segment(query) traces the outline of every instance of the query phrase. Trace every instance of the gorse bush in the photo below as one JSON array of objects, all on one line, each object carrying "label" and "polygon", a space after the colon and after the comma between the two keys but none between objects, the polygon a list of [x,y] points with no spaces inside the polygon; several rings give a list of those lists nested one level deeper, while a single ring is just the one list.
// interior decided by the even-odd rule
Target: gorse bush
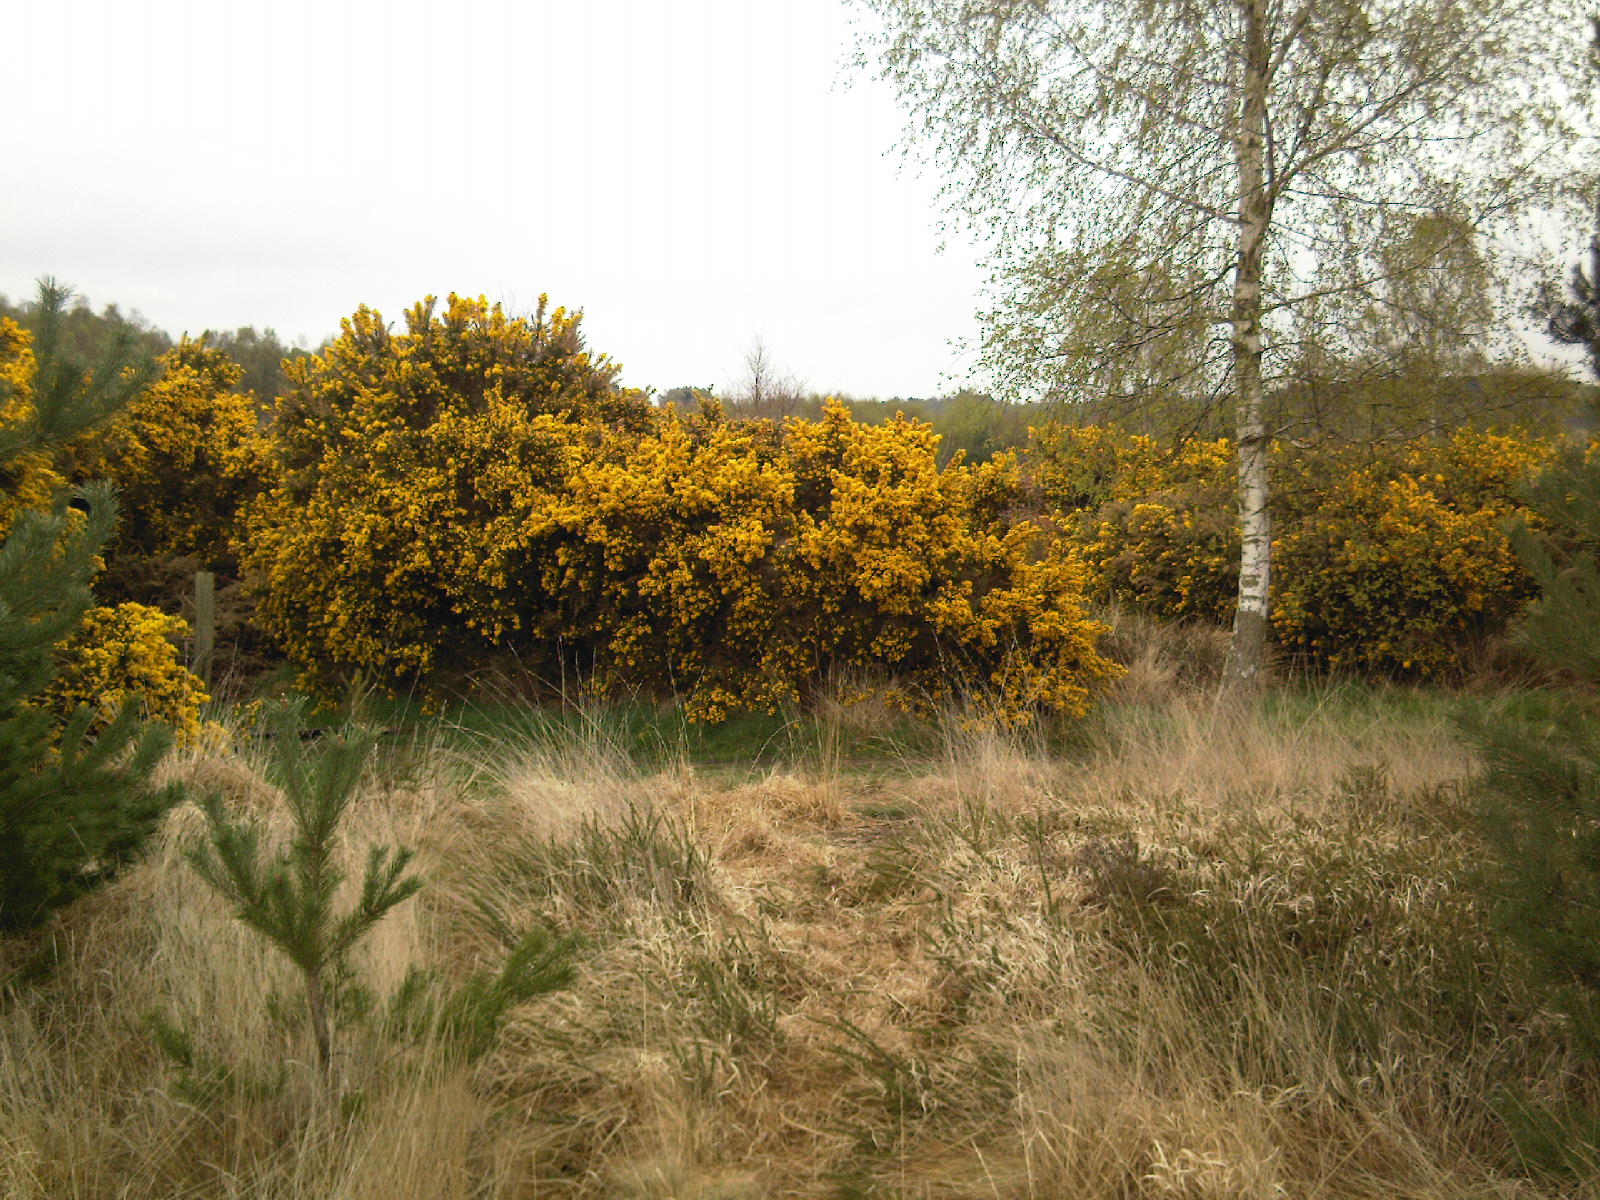
[{"label": "gorse bush", "polygon": [[185,558],[213,569],[234,569],[237,550],[239,509],[261,487],[263,445],[250,396],[234,391],[244,372],[225,353],[199,340],[184,339],[158,360],[160,374],[113,421],[71,444],[60,457],[60,469],[72,480],[107,478],[117,484],[123,517],[107,558],[114,574],[122,559]]},{"label": "gorse bush", "polygon": [[[118,424],[78,444],[66,461],[19,465],[17,490],[45,493],[57,480],[103,469],[124,485],[134,517],[109,574],[124,594],[144,599],[129,562],[231,563],[237,550],[260,605],[257,621],[316,682],[333,685],[359,672],[394,687],[454,688],[499,665],[548,681],[683,696],[696,719],[802,701],[832,672],[892,675],[931,703],[980,690],[1014,719],[1036,710],[1079,714],[1109,668],[1084,599],[1114,600],[1161,619],[1224,623],[1234,607],[1239,552],[1232,445],[1224,439],[1169,442],[1112,428],[1039,427],[1022,456],[943,465],[931,426],[900,418],[867,426],[838,404],[787,422],[725,420],[714,403],[682,415],[618,384],[618,367],[584,345],[580,314],[547,305],[518,318],[479,297],[415,305],[397,330],[363,307],[322,352],[289,363],[270,429],[258,434],[235,367],[220,351],[186,340],[165,356],[163,377]],[[1273,628],[1280,650],[1304,667],[1426,677],[1449,676],[1525,602],[1530,584],[1500,526],[1520,510],[1514,487],[1547,453],[1533,440],[1475,433],[1372,449],[1326,447],[1279,457]]]},{"label": "gorse bush", "polygon": [[1115,672],[1094,647],[1102,628],[1085,613],[1086,571],[1077,555],[1032,524],[1001,518],[999,497],[1019,489],[1015,461],[1006,456],[977,468],[937,466],[937,441],[928,425],[900,419],[876,427],[859,424],[836,402],[818,420],[790,419],[780,429],[667,415],[653,436],[632,441],[616,459],[596,465],[572,480],[574,506],[584,519],[574,551],[595,574],[576,589],[602,598],[591,624],[603,683],[682,690],[692,715],[718,720],[733,708],[772,708],[800,700],[829,676],[853,670],[892,672],[930,701],[945,700],[957,689],[979,686],[1013,722],[1035,709],[1082,716],[1093,686]]},{"label": "gorse bush", "polygon": [[[1482,639],[1502,633],[1531,593],[1531,578],[1512,549],[1504,524],[1525,512],[1517,488],[1551,454],[1549,443],[1465,430],[1444,441],[1361,448],[1328,446],[1282,458],[1275,506],[1273,635],[1290,660],[1308,667],[1429,678],[1451,675]],[[1225,440],[1168,446],[1152,438],[1104,429],[1043,429],[1028,452],[1028,466],[1043,503],[1084,546],[1101,594],[1163,619],[1226,622],[1235,600],[1239,552],[1230,450]]]},{"label": "gorse bush", "polygon": [[1162,620],[1227,621],[1236,600],[1240,544],[1234,507],[1236,486],[1232,444],[1225,439],[1184,441],[1170,445],[1148,435],[1127,433],[1112,427],[1047,426],[1036,430],[1026,454],[1026,466],[1042,507],[1058,516],[1065,536],[1082,543],[1102,598],[1128,602]]},{"label": "gorse bush", "polygon": [[577,314],[542,307],[529,319],[508,317],[497,304],[451,296],[441,314],[431,299],[407,312],[405,333],[391,333],[379,314],[364,308],[343,323],[342,335],[320,354],[292,363],[271,430],[275,486],[248,509],[248,561],[262,582],[260,619],[296,661],[325,677],[358,668],[395,682],[481,666],[511,646],[529,655],[553,646],[560,629],[559,607],[538,588],[569,504],[562,491],[605,427],[647,427],[651,416],[642,395],[616,386],[616,367],[584,350]]},{"label": "gorse bush", "polygon": [[1516,494],[1521,484],[1550,454],[1547,444],[1464,431],[1441,443],[1413,442],[1378,455],[1328,452],[1309,460],[1286,507],[1277,539],[1281,585],[1272,623],[1280,645],[1293,659],[1315,667],[1429,678],[1446,677],[1459,669],[1463,658],[1486,637],[1503,633],[1531,594],[1532,581],[1505,532],[1508,520],[1527,513]]},{"label": "gorse bush", "polygon": [[201,706],[210,699],[201,680],[180,662],[178,643],[187,631],[186,622],[152,607],[131,602],[111,607],[95,607],[85,614],[82,624],[58,647],[58,673],[39,696],[38,703],[64,721],[81,706],[94,713],[90,728],[97,732],[110,724],[124,707],[131,706],[145,719],[159,721],[175,730],[181,744],[195,744],[202,735]]},{"label": "gorse bush", "polygon": [[[1232,446],[1225,440],[1164,441],[1111,428],[1041,427],[1024,455],[942,466],[931,426],[902,418],[867,426],[833,403],[817,419],[725,420],[715,403],[684,415],[617,386],[615,366],[584,349],[577,316],[558,309],[516,319],[481,300],[451,298],[442,314],[430,302],[412,309],[400,334],[363,308],[324,353],[295,363],[271,433],[278,484],[249,508],[249,561],[261,583],[262,619],[301,665],[326,682],[362,670],[398,686],[451,684],[504,659],[541,678],[580,679],[599,693],[679,694],[697,720],[802,702],[831,673],[891,675],[932,704],[978,690],[1014,721],[1036,710],[1081,715],[1097,683],[1110,675],[1084,601],[1114,599],[1161,619],[1225,623],[1234,605],[1239,555]],[[1549,453],[1542,442],[1466,431],[1446,440],[1373,448],[1327,446],[1282,458],[1277,499],[1274,633],[1281,651],[1304,667],[1430,678],[1448,676],[1505,626],[1529,594],[1529,581],[1501,526],[1522,510],[1515,487]]]},{"label": "gorse bush", "polygon": [[324,677],[359,668],[398,682],[441,682],[509,655],[534,672],[577,666],[596,688],[683,693],[692,716],[717,720],[733,708],[773,708],[797,700],[834,668],[874,668],[906,676],[933,700],[961,681],[979,684],[1013,720],[1039,709],[1081,714],[1094,684],[1115,671],[1093,648],[1100,628],[1084,611],[1085,571],[1075,552],[1003,512],[1020,487],[1015,461],[940,469],[931,428],[906,420],[866,427],[833,404],[819,420],[748,424],[651,408],[641,395],[615,386],[616,368],[584,351],[576,318],[561,310],[517,320],[483,302],[452,297],[442,317],[427,303],[407,314],[407,333],[392,336],[377,315],[362,309],[324,354],[295,364],[273,428],[280,483],[250,509],[250,561],[263,581],[262,617],[298,661]]}]

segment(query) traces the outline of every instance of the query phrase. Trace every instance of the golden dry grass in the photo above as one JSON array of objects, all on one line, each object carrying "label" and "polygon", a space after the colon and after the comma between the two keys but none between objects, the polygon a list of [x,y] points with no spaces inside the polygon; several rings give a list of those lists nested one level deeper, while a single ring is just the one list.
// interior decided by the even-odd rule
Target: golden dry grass
[{"label": "golden dry grass", "polygon": [[[180,856],[201,825],[193,808],[175,812],[149,861],[65,915],[53,935],[59,966],[7,996],[0,1042],[0,1196],[27,1198],[263,1197],[287,1200],[581,1197],[724,1200],[764,1197],[1181,1198],[1525,1198],[1600,1195],[1583,1181],[1536,1179],[1521,1166],[1490,1099],[1505,1081],[1556,1091],[1585,1079],[1561,1032],[1490,938],[1463,878],[1477,848],[1458,788],[1472,763],[1441,717],[1336,703],[1246,708],[1126,696],[1071,755],[951,723],[942,755],[860,775],[827,743],[786,770],[709,781],[685,763],[643,772],[597,734],[478,752],[426,748],[380,770],[348,822],[351,867],[373,840],[417,845],[429,887],[377,928],[360,966],[380,994],[396,987],[413,962],[457,976],[495,959],[483,912],[514,926],[535,919],[586,935],[577,985],[516,1011],[493,1052],[471,1067],[355,1028],[340,1041],[341,1102],[318,1087],[302,1030],[269,1017],[266,993],[294,985],[282,963],[203,889]],[[209,1059],[234,1069],[233,1084],[198,1102],[183,1099],[140,1014],[154,1008],[191,1032]],[[242,755],[175,759],[168,770],[283,828],[279,802]]]}]

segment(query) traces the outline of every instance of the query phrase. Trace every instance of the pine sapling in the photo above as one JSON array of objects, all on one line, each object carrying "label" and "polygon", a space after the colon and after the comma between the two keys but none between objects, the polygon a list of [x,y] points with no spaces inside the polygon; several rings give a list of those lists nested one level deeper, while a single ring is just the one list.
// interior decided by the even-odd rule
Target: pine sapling
[{"label": "pine sapling", "polygon": [[[77,629],[94,601],[89,587],[117,519],[114,492],[103,482],[59,493],[48,506],[15,512],[0,542],[0,931],[21,931],[40,924],[56,909],[108,879],[134,858],[181,795],[176,787],[155,786],[151,775],[170,740],[169,732],[142,720],[132,703],[106,727],[92,732],[92,713],[82,709],[63,724],[40,704],[41,695],[59,673],[57,647]],[[113,416],[149,381],[149,367],[134,364],[126,341],[115,342],[93,368],[73,358],[61,344],[68,289],[41,280],[33,336],[36,370],[28,383],[0,380],[0,481],[14,482],[29,457],[45,459],[62,445]]]},{"label": "pine sapling", "polygon": [[360,782],[374,741],[370,735],[348,731],[309,744],[302,741],[304,726],[298,706],[284,709],[274,722],[270,776],[284,791],[295,831],[286,851],[264,859],[259,826],[229,818],[216,794],[199,801],[208,821],[209,841],[189,852],[188,859],[200,876],[233,904],[237,917],[278,947],[300,972],[304,986],[307,1015],[315,1041],[318,1067],[325,1080],[331,1080],[333,1055],[329,983],[342,972],[353,949],[387,913],[413,895],[422,885],[419,877],[405,874],[414,854],[408,849],[374,845],[369,849],[358,898],[348,911],[336,914],[335,903],[345,876],[334,860],[340,824]]},{"label": "pine sapling", "polygon": [[[1600,461],[1575,446],[1530,486],[1530,506],[1544,518],[1545,529],[1536,535],[1525,527],[1512,531],[1518,550],[1540,584],[1540,593],[1516,631],[1517,640],[1538,658],[1568,674],[1579,686],[1552,696],[1559,706],[1542,720],[1507,712],[1484,716],[1468,726],[1485,760],[1479,795],[1481,828],[1492,857],[1485,873],[1490,910],[1501,930],[1521,951],[1552,1008],[1566,1017],[1576,1047],[1594,1063],[1600,1060],[1600,711],[1594,699],[1600,671]],[[1600,1161],[1600,1109],[1591,1095],[1557,1102],[1509,1092],[1503,1108],[1525,1160],[1543,1168],[1584,1175]]]}]

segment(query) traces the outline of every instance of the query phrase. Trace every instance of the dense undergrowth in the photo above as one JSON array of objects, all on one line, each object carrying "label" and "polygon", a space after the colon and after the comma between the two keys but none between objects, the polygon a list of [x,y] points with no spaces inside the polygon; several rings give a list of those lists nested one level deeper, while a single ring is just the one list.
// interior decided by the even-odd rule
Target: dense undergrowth
[{"label": "dense undergrowth", "polygon": [[[696,745],[674,716],[642,709],[557,719],[502,708],[453,725],[395,720],[347,817],[342,855],[354,874],[370,842],[414,846],[426,887],[372,930],[355,967],[379,1002],[419,963],[456,981],[498,960],[500,932],[536,924],[582,939],[575,985],[515,1009],[495,1046],[473,1064],[426,1036],[399,1043],[352,1011],[341,1034],[335,1094],[320,1081],[309,1036],[269,998],[293,992],[287,970],[198,883],[182,858],[205,830],[192,805],[173,811],[153,855],[109,889],[72,906],[41,940],[9,942],[0,1055],[0,1194],[19,1197],[437,1198],[442,1197],[1542,1197],[1595,1195],[1581,1160],[1539,1160],[1513,1135],[1516,1096],[1584,1105],[1600,1081],[1487,922],[1474,883],[1483,854],[1471,811],[1472,758],[1453,731],[1461,697],[1358,687],[1281,692],[1248,707],[1219,706],[1199,692],[1138,693],[1134,681],[1072,734],[1008,737],[955,720],[918,728],[870,704],[837,704]],[[288,819],[245,730],[229,752],[191,747],[166,771],[283,835]],[[187,1090],[142,1015],[157,1009],[184,1034],[215,1086]]]},{"label": "dense undergrowth", "polygon": [[[926,714],[977,692],[1009,723],[1084,714],[1119,671],[1096,610],[1117,603],[1149,619],[1226,623],[1238,587],[1232,443],[1041,420],[1013,449],[976,463],[949,456],[932,424],[898,416],[874,424],[840,400],[783,420],[733,418],[709,395],[666,406],[618,382],[618,367],[586,345],[579,314],[546,305],[521,318],[483,300],[454,296],[408,309],[400,328],[362,307],[320,351],[289,364],[278,397],[240,395],[241,370],[220,348],[186,340],[166,352],[121,415],[50,450],[23,455],[0,490],[0,526],[65,485],[109,476],[123,494],[123,521],[95,587],[108,611],[62,651],[80,680],[61,701],[95,703],[106,663],[137,663],[149,714],[197,735],[200,688],[172,654],[158,663],[153,640],[185,638],[178,616],[200,611],[198,568],[217,641],[207,660],[252,675],[288,659],[307,680],[334,691],[356,678],[439,700],[504,672],[610,704],[634,695],[676,700],[699,721],[801,706],[849,674],[898,678],[901,702]],[[1573,430],[1532,405],[1517,424],[1359,447],[1331,438],[1275,445],[1273,637],[1278,655],[1297,670],[1454,684],[1492,665],[1534,585],[1505,532],[1508,521],[1542,525],[1524,490]],[[52,377],[27,331],[0,321],[0,428],[16,431],[34,418],[36,381]]]}]

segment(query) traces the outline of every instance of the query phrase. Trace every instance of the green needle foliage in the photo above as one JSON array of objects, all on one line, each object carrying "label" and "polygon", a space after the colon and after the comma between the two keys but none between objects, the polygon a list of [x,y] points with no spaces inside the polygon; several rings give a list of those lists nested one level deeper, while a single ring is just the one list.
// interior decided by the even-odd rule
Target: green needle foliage
[{"label": "green needle foliage", "polygon": [[[133,857],[180,794],[177,788],[153,788],[149,776],[170,742],[168,731],[145,724],[130,705],[109,726],[91,736],[92,713],[82,708],[63,726],[33,702],[56,675],[56,647],[80,625],[93,600],[88,586],[98,567],[98,555],[116,524],[116,503],[109,485],[96,484],[60,495],[48,511],[20,511],[0,546],[0,929],[14,931],[34,926],[60,906],[110,877]],[[0,404],[17,416],[0,423],[0,486],[10,478],[24,455],[48,451],[109,417],[128,402],[147,380],[149,372],[129,366],[129,346],[117,343],[92,371],[61,351],[61,322],[70,292],[48,280],[41,282],[34,346],[38,369],[28,396],[0,394]]]},{"label": "green needle foliage", "polygon": [[1522,527],[1513,534],[1518,550],[1539,582],[1540,592],[1517,632],[1519,642],[1543,661],[1571,673],[1579,681],[1551,711],[1536,718],[1508,715],[1480,723],[1475,730],[1485,757],[1483,824],[1501,867],[1496,873],[1494,894],[1498,920],[1553,988],[1555,1000],[1591,1051],[1600,1055],[1600,717],[1591,688],[1600,681],[1600,465],[1575,448],[1531,486],[1531,506],[1546,518],[1551,532],[1539,537]]},{"label": "green needle foliage", "polygon": [[1514,532],[1514,543],[1540,584],[1540,596],[1529,609],[1518,636],[1522,644],[1543,660],[1570,671],[1589,684],[1600,680],[1600,546],[1600,461],[1575,448],[1571,448],[1530,487],[1529,507],[1544,517],[1552,532],[1540,539],[1524,528]]},{"label": "green needle foliage", "polygon": [[200,802],[209,823],[209,841],[188,853],[189,860],[200,876],[234,905],[237,917],[278,947],[302,973],[308,1017],[316,1044],[318,1065],[325,1078],[330,1076],[333,1056],[329,985],[344,972],[350,952],[385,915],[421,888],[421,878],[406,874],[413,852],[374,844],[369,850],[357,901],[346,913],[335,913],[335,899],[345,876],[334,860],[339,826],[360,781],[373,743],[372,736],[348,730],[311,744],[303,742],[304,724],[299,706],[288,706],[273,721],[271,777],[284,791],[294,825],[294,836],[285,852],[264,859],[257,825],[236,822],[224,812],[220,798],[210,794]]},{"label": "green needle foliage", "polygon": [[9,464],[25,453],[53,449],[102,424],[126,407],[158,374],[155,362],[138,357],[133,330],[125,327],[106,340],[96,362],[90,364],[74,356],[66,346],[67,307],[73,293],[71,289],[48,277],[39,280],[36,310],[30,324],[36,369],[31,389],[31,410],[23,418],[0,424],[0,464]]},{"label": "green needle foliage", "polygon": [[[320,1072],[331,1083],[335,1017],[362,1019],[371,1015],[371,995],[353,979],[349,954],[381,919],[422,887],[422,878],[408,873],[413,851],[376,845],[369,848],[357,899],[343,914],[335,909],[344,874],[334,862],[340,824],[362,779],[373,744],[372,736],[349,730],[308,742],[300,705],[279,709],[270,723],[272,750],[268,776],[283,789],[295,829],[287,848],[271,858],[263,855],[260,827],[230,818],[215,794],[199,800],[208,822],[209,839],[186,856],[203,879],[233,904],[237,916],[283,952],[301,973]],[[444,987],[438,971],[413,966],[387,1006],[377,1027],[386,1036],[415,1043],[429,1040],[470,1062],[491,1049],[508,1014],[515,1006],[572,984],[580,939],[536,925],[519,934],[486,902],[479,913],[484,926],[507,953],[497,969],[477,971],[452,988]],[[214,1065],[201,1072],[180,1030],[159,1013],[148,1019],[163,1049],[187,1079],[232,1076]]]},{"label": "green needle foliage", "polygon": [[389,1004],[388,1029],[391,1035],[413,1041],[432,1038],[448,1052],[472,1063],[492,1049],[508,1013],[516,1006],[571,985],[576,976],[574,957],[582,942],[576,935],[559,935],[537,924],[518,936],[491,912],[484,910],[488,925],[508,954],[497,971],[475,971],[451,991],[441,992],[437,974],[414,966]]},{"label": "green needle foliage", "polygon": [[[1600,677],[1600,461],[1575,447],[1531,486],[1530,506],[1545,517],[1550,531],[1537,537],[1525,527],[1514,532],[1515,542],[1542,589],[1517,633],[1521,643],[1541,659],[1572,674],[1576,681],[1548,712],[1534,717],[1509,712],[1480,720],[1471,728],[1486,762],[1479,803],[1482,826],[1493,855],[1487,882],[1493,913],[1503,933],[1519,947],[1548,992],[1550,1006],[1566,1018],[1576,1044],[1592,1062],[1600,1061],[1600,712],[1594,689]],[[1580,1093],[1568,1099],[1551,1101],[1509,1092],[1503,1109],[1525,1160],[1543,1169],[1582,1174],[1600,1167],[1600,1103]]]},{"label": "green needle foliage", "polygon": [[506,1013],[513,1007],[534,998],[569,986],[577,975],[571,958],[579,942],[571,935],[560,937],[537,925],[515,941],[507,939],[507,957],[498,972],[474,974],[444,1002],[440,1016],[441,1027],[470,1061],[481,1057],[491,1047]]}]

